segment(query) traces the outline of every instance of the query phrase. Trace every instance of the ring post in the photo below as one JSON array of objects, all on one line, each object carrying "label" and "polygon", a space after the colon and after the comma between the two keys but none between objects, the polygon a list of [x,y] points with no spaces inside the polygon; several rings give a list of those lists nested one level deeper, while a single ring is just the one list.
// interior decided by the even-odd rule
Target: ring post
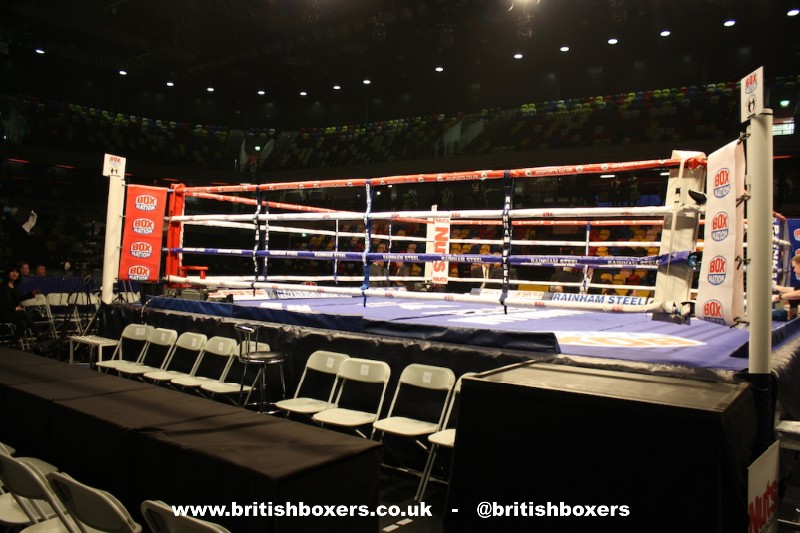
[{"label": "ring post", "polygon": [[118,276],[120,257],[120,247],[122,232],[125,191],[124,171],[126,159],[107,154],[104,166],[103,173],[109,180],[103,266],[102,280],[101,301],[106,304],[111,304],[113,300],[114,286]]},{"label": "ring post", "polygon": [[768,374],[772,341],[771,331],[772,241],[773,172],[772,165],[773,154],[772,139],[773,118],[771,109],[764,109],[762,113],[753,117],[748,128],[750,135],[746,145],[747,157],[747,173],[749,178],[751,199],[748,203],[748,241],[747,312],[750,325],[749,360],[749,374]]}]

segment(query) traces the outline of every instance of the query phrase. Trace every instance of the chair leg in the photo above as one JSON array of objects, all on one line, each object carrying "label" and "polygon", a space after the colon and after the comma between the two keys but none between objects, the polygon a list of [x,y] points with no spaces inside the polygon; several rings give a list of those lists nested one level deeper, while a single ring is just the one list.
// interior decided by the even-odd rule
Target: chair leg
[{"label": "chair leg", "polygon": [[438,449],[438,445],[432,444],[429,450],[428,458],[422,474],[417,492],[414,497],[414,502],[416,503],[421,501],[423,497],[429,481],[435,461],[436,454]]}]

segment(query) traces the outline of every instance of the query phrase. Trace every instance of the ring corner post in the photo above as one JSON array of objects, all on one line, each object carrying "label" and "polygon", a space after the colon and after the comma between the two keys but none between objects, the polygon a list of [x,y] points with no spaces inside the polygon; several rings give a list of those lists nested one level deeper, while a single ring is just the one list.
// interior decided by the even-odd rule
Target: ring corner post
[{"label": "ring corner post", "polygon": [[[103,265],[101,295],[101,301],[106,304],[113,302],[114,286],[117,280],[121,253],[120,249],[122,237],[123,217],[125,197],[124,158],[119,158],[107,154],[105,166],[103,173],[109,180]],[[115,164],[108,163],[113,159]]]},{"label": "ring corner post", "polygon": [[177,185],[172,185],[170,189],[172,194],[168,203],[168,221],[166,241],[167,251],[165,265],[165,278],[172,276],[178,276],[180,272],[181,262],[181,254],[171,251],[182,246],[183,226],[180,222],[173,221],[171,217],[184,215],[185,209],[185,204],[184,185],[179,184]]}]

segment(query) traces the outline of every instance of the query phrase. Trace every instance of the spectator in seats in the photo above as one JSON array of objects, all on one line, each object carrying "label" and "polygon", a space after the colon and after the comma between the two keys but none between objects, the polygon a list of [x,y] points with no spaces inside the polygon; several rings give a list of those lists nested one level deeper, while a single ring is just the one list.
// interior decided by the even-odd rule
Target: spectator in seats
[{"label": "spectator in seats", "polygon": [[[370,287],[385,287],[389,286],[389,282],[387,281],[388,271],[386,267],[386,262],[383,260],[371,260],[369,268],[369,273]],[[375,253],[386,253],[386,243],[379,243]]]},{"label": "spectator in seats", "polygon": [[40,263],[38,264],[37,264],[34,270],[34,276],[39,277],[45,277],[47,276],[47,272],[46,267],[44,264]]},{"label": "spectator in seats", "polygon": [[[551,277],[550,281],[562,283],[576,283],[582,281],[582,277],[581,273],[572,267],[567,266],[557,270]],[[578,293],[580,288],[575,286],[553,285],[550,288],[551,292],[572,293]]]},{"label": "spectator in seats", "polygon": [[629,204],[636,207],[639,203],[640,198],[640,194],[638,184],[638,178],[634,175],[629,178],[628,182]]},{"label": "spectator in seats", "polygon": [[24,332],[28,329],[35,331],[35,324],[33,319],[21,304],[21,302],[34,296],[39,293],[38,289],[29,294],[21,295],[17,287],[21,278],[19,269],[15,266],[8,268],[5,274],[2,285],[0,287],[0,318],[3,322],[12,323],[16,326],[15,332],[15,340],[19,341],[23,336]]},{"label": "spectator in seats", "polygon": [[[411,265],[406,263],[403,261],[396,261],[394,265],[396,270],[395,275],[402,278],[411,276]],[[409,291],[414,290],[415,283],[411,281],[401,280],[395,280],[394,285],[400,287],[405,287]]]},{"label": "spectator in seats", "polygon": [[18,263],[17,263],[16,267],[18,271],[20,278],[31,277],[31,272],[30,268],[29,263],[23,261]]},{"label": "spectator in seats", "polygon": [[617,206],[621,205],[621,190],[622,186],[621,182],[618,177],[615,176],[609,184],[609,199],[612,206]]}]

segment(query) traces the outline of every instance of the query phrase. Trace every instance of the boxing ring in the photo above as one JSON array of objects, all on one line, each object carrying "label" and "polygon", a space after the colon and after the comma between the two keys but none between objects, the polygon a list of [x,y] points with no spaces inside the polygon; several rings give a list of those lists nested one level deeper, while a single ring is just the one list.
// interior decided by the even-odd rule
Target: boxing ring
[{"label": "boxing ring", "polygon": [[[703,204],[690,192],[705,190],[706,155],[675,151],[671,159],[354,179],[201,187],[173,186],[169,192],[164,258],[167,297],[150,298],[147,309],[212,316],[387,339],[397,339],[516,353],[519,361],[545,355],[570,364],[585,364],[730,381],[747,368],[749,334],[745,321],[733,327],[692,318],[693,283],[703,245]],[[668,174],[664,205],[560,208],[514,208],[515,185],[528,180],[566,176],[585,178],[603,173],[657,170]],[[500,192],[498,209],[471,209],[378,211],[372,208],[380,194],[399,186],[442,187],[465,182],[476,183]],[[363,199],[363,211],[341,210],[286,201],[293,194],[309,198],[338,188]],[[791,345],[797,330],[793,323],[773,323],[771,343],[778,349]],[[778,252],[777,279],[786,278],[788,255]],[[785,244],[780,230],[773,244],[779,251]],[[792,365],[777,358],[771,366]],[[248,247],[223,246],[246,242]],[[454,370],[478,370],[458,365]],[[235,263],[238,274],[226,266]]]}]

